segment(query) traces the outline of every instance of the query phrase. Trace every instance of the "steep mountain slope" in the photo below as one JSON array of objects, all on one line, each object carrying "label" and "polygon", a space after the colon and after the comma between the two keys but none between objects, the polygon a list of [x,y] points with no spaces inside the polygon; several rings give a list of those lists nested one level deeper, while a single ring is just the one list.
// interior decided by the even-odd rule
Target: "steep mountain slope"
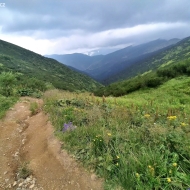
[{"label": "steep mountain slope", "polygon": [[189,58],[190,54],[190,37],[188,37],[184,39],[173,45],[154,52],[149,54],[145,54],[144,56],[139,56],[138,58],[140,59],[133,60],[133,64],[129,65],[130,66],[125,67],[125,69],[120,72],[116,74],[114,74],[106,78],[104,81],[105,84],[109,84],[116,81],[125,79],[136,76],[136,75],[141,74],[148,71],[158,69],[161,65],[162,67],[166,65],[167,65]]},{"label": "steep mountain slope", "polygon": [[104,83],[105,80],[111,76],[116,74],[128,67],[143,59],[147,59],[150,55],[156,51],[174,44],[180,40],[178,39],[173,39],[168,41],[166,40],[159,39],[154,41],[153,41],[143,44],[136,46],[130,46],[120,50],[107,55],[97,64],[92,66],[85,71],[91,75],[89,76],[91,76],[99,81]]},{"label": "steep mountain slope", "polygon": [[86,75],[77,72],[72,70],[66,66],[52,59],[44,57],[31,51],[25,49],[10,43],[0,40],[0,72],[5,71],[9,71],[18,72],[30,77],[35,77],[40,80],[51,83],[57,88],[68,90],[94,90],[101,85]]}]

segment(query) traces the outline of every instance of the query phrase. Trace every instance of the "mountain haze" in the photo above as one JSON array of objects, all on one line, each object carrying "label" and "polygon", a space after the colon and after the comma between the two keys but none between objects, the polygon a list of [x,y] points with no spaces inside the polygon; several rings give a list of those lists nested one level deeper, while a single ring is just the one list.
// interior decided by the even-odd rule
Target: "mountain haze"
[{"label": "mountain haze", "polygon": [[47,57],[52,58],[64,64],[75,68],[82,71],[86,72],[86,71],[90,66],[91,65],[96,64],[100,62],[104,56],[103,55],[89,56],[84,54],[78,53],[73,53],[75,54],[70,54],[60,55],[56,54],[50,55],[44,55]]},{"label": "mountain haze", "polygon": [[178,39],[174,39],[168,40],[158,39],[147,43],[135,46],[129,46],[127,47],[106,55],[88,56],[89,55],[79,54],[74,53],[76,54],[56,55],[47,55],[47,57],[50,57],[55,59],[62,63],[76,68],[83,71],[96,80],[103,83],[109,77],[118,73],[127,67],[142,59],[142,58],[150,56],[150,53],[171,45],[176,43],[180,40]]}]

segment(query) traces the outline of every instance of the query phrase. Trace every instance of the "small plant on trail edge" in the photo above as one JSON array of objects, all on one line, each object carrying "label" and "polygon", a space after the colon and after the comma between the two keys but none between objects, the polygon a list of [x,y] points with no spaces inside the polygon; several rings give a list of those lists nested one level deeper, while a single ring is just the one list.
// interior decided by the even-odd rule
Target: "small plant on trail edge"
[{"label": "small plant on trail edge", "polygon": [[28,162],[23,162],[18,169],[18,177],[21,178],[25,179],[32,174],[32,172],[29,168],[28,166]]},{"label": "small plant on trail edge", "polygon": [[32,115],[34,115],[38,113],[39,109],[39,107],[37,103],[36,102],[32,102],[30,105],[30,110]]}]

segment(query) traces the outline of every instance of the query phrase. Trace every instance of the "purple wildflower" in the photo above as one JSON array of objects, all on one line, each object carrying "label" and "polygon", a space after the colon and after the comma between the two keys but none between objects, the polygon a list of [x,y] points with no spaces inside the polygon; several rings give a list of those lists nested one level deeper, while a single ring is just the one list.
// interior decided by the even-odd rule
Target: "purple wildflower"
[{"label": "purple wildflower", "polygon": [[71,131],[69,130],[73,130],[77,127],[75,126],[73,126],[72,122],[67,123],[69,124],[65,123],[64,123],[63,127],[62,132]]}]

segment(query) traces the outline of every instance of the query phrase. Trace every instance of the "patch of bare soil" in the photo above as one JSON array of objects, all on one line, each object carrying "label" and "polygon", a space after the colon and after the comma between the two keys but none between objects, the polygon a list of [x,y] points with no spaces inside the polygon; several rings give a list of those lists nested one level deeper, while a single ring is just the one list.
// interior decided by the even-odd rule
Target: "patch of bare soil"
[{"label": "patch of bare soil", "polygon": [[[61,143],[53,136],[53,128],[51,124],[48,120],[48,116],[43,113],[40,108],[36,115],[32,116],[30,110],[29,112],[30,103],[36,101],[41,107],[43,103],[42,100],[30,98],[23,98],[11,109],[7,113],[4,119],[0,123],[0,189],[29,190],[29,189],[36,190],[102,190],[102,180],[98,179],[94,174],[88,172],[77,163],[65,150],[61,150]],[[21,172],[25,172],[24,167],[19,170],[17,169],[25,164],[29,163],[25,170],[31,169],[32,173],[25,179],[20,178]]]}]

